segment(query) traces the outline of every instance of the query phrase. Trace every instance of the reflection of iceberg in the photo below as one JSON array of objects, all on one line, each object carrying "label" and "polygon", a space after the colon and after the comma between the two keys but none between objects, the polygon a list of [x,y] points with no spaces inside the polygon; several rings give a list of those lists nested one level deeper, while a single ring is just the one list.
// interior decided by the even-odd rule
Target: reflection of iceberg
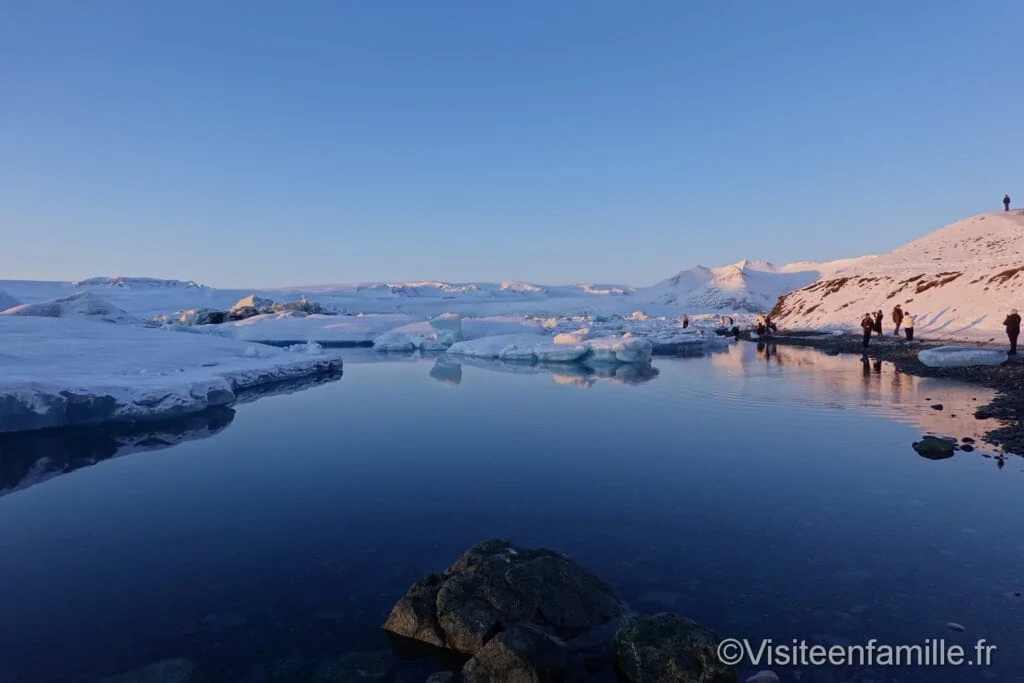
[{"label": "reflection of iceberg", "polygon": [[560,363],[532,363],[525,361],[513,361],[477,358],[466,356],[444,356],[439,358],[431,372],[431,376],[441,380],[434,372],[451,373],[453,365],[459,367],[459,380],[461,381],[461,366],[474,367],[491,371],[515,374],[535,374],[552,373],[555,383],[590,386],[597,381],[602,380],[634,385],[648,381],[658,376],[659,371],[649,363],[612,365],[584,365]]},{"label": "reflection of iceberg", "polygon": [[460,384],[462,380],[462,365],[447,357],[443,356],[437,359],[430,371],[431,377],[446,384],[456,386]]},{"label": "reflection of iceberg", "polygon": [[337,381],[343,377],[343,371],[339,369],[334,371],[316,375],[312,375],[258,385],[237,391],[234,405],[252,402],[266,396],[284,395],[303,391],[307,389]]},{"label": "reflection of iceberg", "polygon": [[210,437],[224,430],[234,420],[235,410],[221,406],[172,419],[139,423],[115,423],[102,425],[5,434],[0,436],[0,496],[24,489],[52,478],[108,459],[133,453],[164,449],[188,441]]}]

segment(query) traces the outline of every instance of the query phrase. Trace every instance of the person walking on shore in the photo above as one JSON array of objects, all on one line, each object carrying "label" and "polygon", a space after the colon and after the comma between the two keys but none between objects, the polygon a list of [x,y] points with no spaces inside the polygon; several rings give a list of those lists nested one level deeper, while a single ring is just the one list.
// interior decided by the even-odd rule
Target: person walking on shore
[{"label": "person walking on shore", "polygon": [[892,311],[892,317],[895,327],[894,336],[899,336],[900,332],[900,328],[904,319],[904,313],[901,307],[901,305],[897,304]]},{"label": "person walking on shore", "polygon": [[904,324],[904,330],[907,342],[912,342],[914,339],[914,328],[916,320],[916,316],[906,311],[903,318]]},{"label": "person walking on shore", "polygon": [[863,335],[863,347],[866,353],[872,334],[875,328],[875,323],[870,313],[865,313],[861,320],[861,324]]},{"label": "person walking on shore", "polygon": [[1021,321],[1021,317],[1018,313],[1017,309],[1012,309],[1010,313],[1003,322],[1010,344],[1009,355],[1017,355],[1017,344],[1020,331]]},{"label": "person walking on shore", "polygon": [[1004,211],[1009,211],[1010,204],[1011,200],[1008,194],[1006,194],[1003,199]]}]

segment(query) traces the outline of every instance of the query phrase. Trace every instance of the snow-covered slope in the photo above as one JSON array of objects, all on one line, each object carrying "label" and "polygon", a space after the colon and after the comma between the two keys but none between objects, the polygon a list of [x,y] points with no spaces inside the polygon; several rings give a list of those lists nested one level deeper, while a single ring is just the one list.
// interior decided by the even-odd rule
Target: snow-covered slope
[{"label": "snow-covered slope", "polygon": [[852,260],[810,285],[784,296],[775,307],[776,318],[782,325],[793,328],[856,327],[864,312],[883,310],[886,316],[886,328],[891,331],[890,312],[896,304],[917,317],[916,333],[933,338],[999,338],[1003,332],[1002,321],[1011,308],[1024,308],[1024,210],[978,215],[949,225],[886,254]]},{"label": "snow-covered slope", "polygon": [[819,264],[803,263],[779,267],[764,261],[745,260],[735,264],[718,268],[699,266],[686,270],[639,293],[640,297],[656,304],[673,305],[689,310],[709,310],[763,312],[771,309],[779,296],[812,283],[838,266],[834,263]]},{"label": "snow-covered slope", "polygon": [[110,323],[144,325],[143,321],[116,307],[96,295],[86,292],[81,292],[69,296],[47,301],[19,305],[0,311],[0,316],[23,317],[73,318]]}]

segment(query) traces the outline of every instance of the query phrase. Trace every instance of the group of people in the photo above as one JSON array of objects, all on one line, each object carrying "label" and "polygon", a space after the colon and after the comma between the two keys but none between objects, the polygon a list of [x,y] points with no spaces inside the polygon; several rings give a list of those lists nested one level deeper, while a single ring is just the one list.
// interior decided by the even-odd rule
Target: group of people
[{"label": "group of people", "polygon": [[772,317],[769,313],[768,315],[759,315],[756,321],[756,332],[759,337],[770,337],[773,332],[778,332],[777,324],[773,321]]},{"label": "group of people", "polygon": [[[893,335],[898,337],[902,326],[907,341],[913,341],[916,316],[907,311],[903,311],[901,305],[897,304],[892,311],[891,317],[895,327]],[[872,335],[883,335],[884,312],[880,310],[873,313],[865,313],[861,321],[861,325],[863,333],[863,348],[868,348]]]},{"label": "group of people", "polygon": [[[873,335],[883,336],[883,327],[884,313],[880,310],[873,313],[865,313],[860,321],[863,334],[863,348],[867,349]],[[913,341],[916,316],[902,309],[901,305],[897,304],[892,311],[891,317],[895,327],[893,335],[898,337],[902,326],[907,342]],[[1010,345],[1009,355],[1017,355],[1017,346],[1021,325],[1021,317],[1018,313],[1017,309],[1013,309],[1003,322]]]}]

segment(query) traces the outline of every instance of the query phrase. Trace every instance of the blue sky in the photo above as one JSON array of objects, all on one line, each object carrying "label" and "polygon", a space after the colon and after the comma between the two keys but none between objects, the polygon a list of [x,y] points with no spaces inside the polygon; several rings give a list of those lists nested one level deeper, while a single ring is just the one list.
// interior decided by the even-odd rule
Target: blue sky
[{"label": "blue sky", "polygon": [[721,265],[747,257],[775,261],[824,260],[887,250],[958,218],[998,208],[1004,191],[1024,202],[1024,66],[1016,30],[1024,21],[1024,3],[1015,1],[822,0],[594,2],[325,2],[203,1],[0,2],[0,240],[4,255],[1,279],[61,279],[120,274],[194,279],[215,286],[256,286],[395,279],[586,281],[648,284],[694,264]]}]

